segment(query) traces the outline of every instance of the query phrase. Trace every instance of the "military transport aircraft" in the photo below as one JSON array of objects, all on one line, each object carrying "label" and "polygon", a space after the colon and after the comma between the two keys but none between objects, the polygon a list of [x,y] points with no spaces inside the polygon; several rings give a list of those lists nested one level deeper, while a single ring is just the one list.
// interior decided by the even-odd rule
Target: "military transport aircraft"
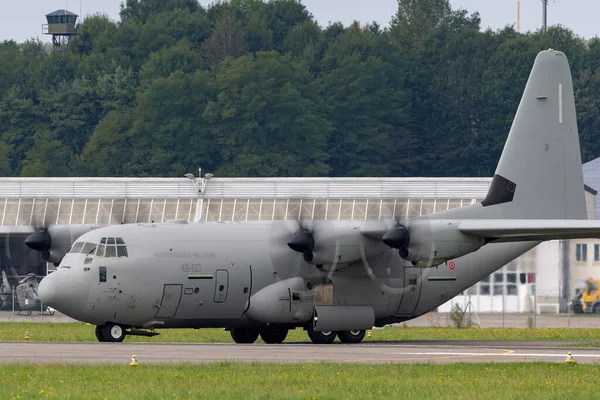
[{"label": "military transport aircraft", "polygon": [[[305,328],[313,343],[332,343],[337,336],[343,343],[359,343],[369,328],[411,319],[432,310],[544,240],[572,238],[600,237],[600,222],[585,220],[584,188],[572,80],[567,58],[561,51],[547,50],[538,54],[486,198],[481,203],[406,220],[374,221],[265,221],[234,223],[172,223],[113,225],[89,231],[77,239],[56,270],[41,281],[38,293],[44,303],[75,319],[96,325],[96,335],[100,342],[121,342],[127,334],[154,336],[154,329],[220,327],[228,329],[236,343],[252,343],[260,336],[267,343],[282,343],[290,329]],[[31,245],[50,248],[41,235],[29,239]]]}]

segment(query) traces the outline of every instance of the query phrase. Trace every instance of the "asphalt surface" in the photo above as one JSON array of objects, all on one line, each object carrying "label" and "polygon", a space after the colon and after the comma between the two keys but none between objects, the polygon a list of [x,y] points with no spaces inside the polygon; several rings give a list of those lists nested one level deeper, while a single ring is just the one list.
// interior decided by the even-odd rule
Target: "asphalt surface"
[{"label": "asphalt surface", "polygon": [[139,343],[47,343],[25,342],[0,342],[0,364],[17,362],[32,363],[107,364],[128,364],[132,355],[136,355],[140,364],[181,363],[204,363],[224,361],[237,362],[260,362],[283,363],[318,362],[363,363],[420,363],[491,362],[564,362],[569,350],[577,363],[600,363],[600,348],[580,348],[572,346],[591,342],[571,341],[412,341],[408,342],[373,342],[354,345],[334,344],[330,345],[296,344],[267,345],[263,344],[242,345],[228,344],[177,344],[159,343],[155,344]]}]

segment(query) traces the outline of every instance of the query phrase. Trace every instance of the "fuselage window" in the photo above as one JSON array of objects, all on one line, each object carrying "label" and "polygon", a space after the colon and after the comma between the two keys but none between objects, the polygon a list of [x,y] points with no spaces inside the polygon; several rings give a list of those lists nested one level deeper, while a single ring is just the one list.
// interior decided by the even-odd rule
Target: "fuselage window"
[{"label": "fuselage window", "polygon": [[79,253],[81,250],[84,244],[83,242],[76,242],[73,246],[70,251],[70,253]]},{"label": "fuselage window", "polygon": [[81,253],[86,254],[91,254],[95,253],[96,248],[96,244],[95,243],[91,243],[87,242],[83,245],[81,252]]},{"label": "fuselage window", "polygon": [[100,266],[99,269],[99,282],[106,282],[107,280],[107,271],[105,266]]},{"label": "fuselage window", "polygon": [[104,257],[105,250],[105,246],[101,244],[97,246],[97,250],[96,255],[98,257]]},{"label": "fuselage window", "polygon": [[117,246],[117,253],[118,257],[128,257],[127,249],[126,246]]},{"label": "fuselage window", "polygon": [[116,250],[115,246],[106,246],[105,253],[105,257],[116,257]]}]

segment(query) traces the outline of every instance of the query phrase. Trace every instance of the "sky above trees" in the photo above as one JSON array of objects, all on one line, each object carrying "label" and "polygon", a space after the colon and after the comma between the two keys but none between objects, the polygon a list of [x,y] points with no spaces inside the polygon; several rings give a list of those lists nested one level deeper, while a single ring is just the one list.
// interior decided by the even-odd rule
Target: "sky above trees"
[{"label": "sky above trees", "polygon": [[[0,13],[5,17],[0,25],[0,40],[11,39],[21,42],[33,36],[49,42],[49,38],[41,35],[41,25],[45,22],[44,15],[57,9],[68,8],[79,15],[81,9],[84,15],[103,13],[114,19],[118,19],[121,0],[38,0],[14,1],[2,0],[0,4]],[[346,25],[358,20],[364,23],[375,21],[384,26],[388,26],[392,16],[397,8],[397,0],[303,0],[302,2],[315,17],[321,26],[326,26],[331,22],[340,21]],[[597,17],[600,13],[600,3],[596,0],[552,0],[549,5],[548,14],[549,25],[560,24],[572,30],[578,35],[588,39],[600,35],[600,26],[597,22]],[[482,28],[500,29],[507,25],[515,24],[517,12],[517,0],[450,0],[453,8],[464,8],[471,12],[479,11],[482,21]],[[521,0],[521,31],[536,30],[541,26],[542,5],[540,0]],[[214,0],[200,0],[200,4],[208,7]]]}]

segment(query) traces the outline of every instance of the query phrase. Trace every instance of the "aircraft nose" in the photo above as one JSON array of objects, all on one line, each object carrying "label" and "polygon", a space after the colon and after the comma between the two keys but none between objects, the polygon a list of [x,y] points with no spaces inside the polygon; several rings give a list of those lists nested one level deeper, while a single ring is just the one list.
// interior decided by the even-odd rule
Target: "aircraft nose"
[{"label": "aircraft nose", "polygon": [[79,319],[83,313],[87,304],[89,289],[87,281],[82,277],[73,271],[60,268],[56,271],[43,278],[38,287],[38,294],[43,304],[51,307],[72,318]]}]

